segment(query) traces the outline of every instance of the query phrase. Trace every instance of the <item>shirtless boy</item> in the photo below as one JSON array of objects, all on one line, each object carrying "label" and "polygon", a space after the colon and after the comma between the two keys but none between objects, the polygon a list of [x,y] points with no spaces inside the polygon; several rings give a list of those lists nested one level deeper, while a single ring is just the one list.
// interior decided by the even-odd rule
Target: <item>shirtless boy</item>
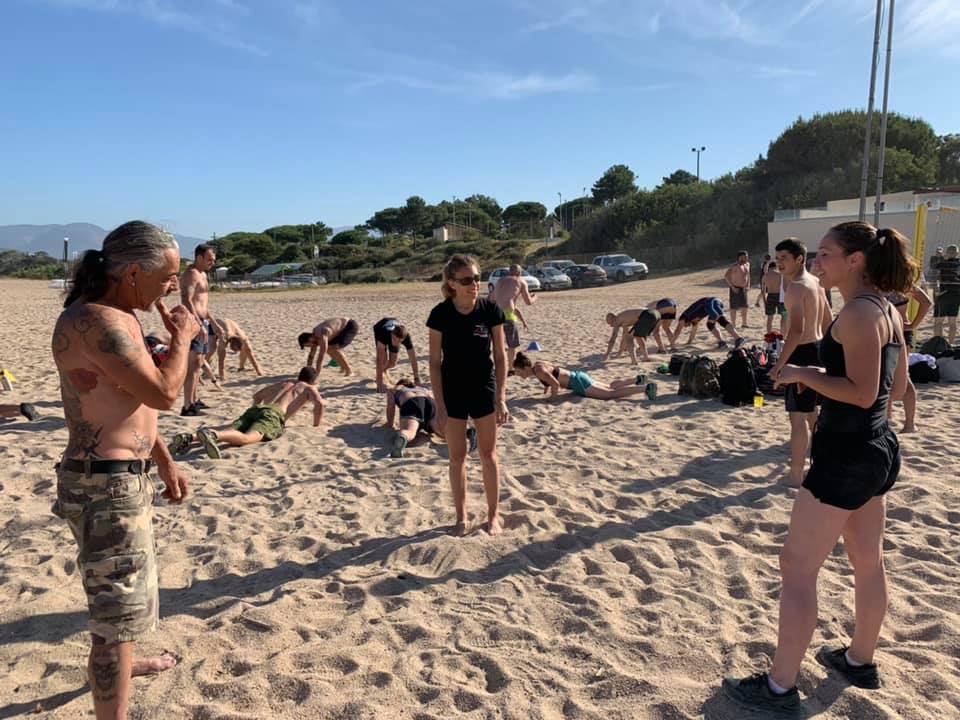
[{"label": "shirtless boy", "polygon": [[233,353],[239,353],[237,371],[245,371],[245,362],[249,361],[258,378],[264,375],[253,351],[249,338],[234,320],[217,318],[214,322],[219,331],[212,339],[207,357],[211,357],[215,350],[218,360],[218,374],[221,381],[225,380],[224,375],[226,354],[228,350]]},{"label": "shirtless boy", "polygon": [[[803,367],[820,366],[819,345],[830,314],[825,294],[817,278],[805,269],[806,249],[798,240],[791,238],[778,243],[775,249],[777,266],[784,279],[787,325],[784,348],[780,358],[768,374],[775,382],[786,364]],[[786,385],[785,402],[791,425],[791,455],[790,472],[785,483],[792,487],[800,487],[803,481],[805,461],[809,453],[811,438],[816,420],[817,394],[814,390],[797,384]]]},{"label": "shirtless boy", "polygon": [[309,346],[310,350],[306,363],[307,367],[312,365],[316,354],[316,371],[321,372],[324,357],[327,353],[340,366],[342,374],[348,376],[352,374],[352,370],[342,350],[352,343],[359,330],[357,322],[350,318],[340,317],[325,320],[316,326],[312,332],[301,333],[298,337],[298,343],[301,349]]},{"label": "shirtless boy", "polygon": [[741,327],[747,327],[748,291],[751,285],[750,266],[747,251],[740,251],[737,256],[737,261],[726,271],[724,278],[729,287],[729,297],[732,325],[736,328],[737,313],[741,312],[742,318]]},{"label": "shirtless boy", "polygon": [[187,373],[184,385],[184,398],[181,416],[195,416],[201,414],[201,410],[208,406],[199,399],[200,380],[209,347],[210,335],[220,334],[219,328],[213,322],[209,309],[209,282],[206,274],[214,267],[216,260],[216,252],[213,246],[205,244],[196,246],[194,263],[185,270],[180,279],[181,304],[193,315],[201,326],[201,332],[191,341]]},{"label": "shirtless boy", "polygon": [[611,354],[618,334],[623,330],[623,341],[620,351],[626,346],[632,361],[632,365],[637,365],[636,344],[640,347],[642,360],[646,361],[650,359],[647,350],[645,341],[657,328],[660,322],[660,313],[656,310],[648,308],[624,310],[617,314],[608,313],[605,319],[607,324],[613,328],[606,352],[601,360],[607,361]]},{"label": "shirtless boy", "polygon": [[313,426],[318,428],[322,419],[324,402],[316,385],[317,371],[310,367],[303,367],[296,379],[273,384],[256,392],[253,397],[254,405],[246,410],[233,424],[216,429],[202,427],[195,433],[180,433],[175,436],[168,447],[173,456],[183,455],[195,439],[201,443],[209,457],[217,460],[222,457],[218,442],[234,447],[239,447],[263,441],[271,441],[282,435],[287,421],[309,402],[313,403]]},{"label": "shirtless boy", "polygon": [[520,265],[514,264],[509,267],[510,274],[499,279],[490,298],[505,314],[504,331],[507,349],[507,366],[512,368],[513,360],[520,345],[519,333],[517,327],[518,319],[527,327],[518,314],[517,301],[519,297],[528,305],[532,305],[536,300],[535,296],[531,295],[526,281],[522,275],[522,269]]},{"label": "shirtless boy", "polygon": [[784,321],[785,307],[780,298],[783,277],[778,270],[776,261],[770,261],[761,282],[761,296],[763,300],[766,319],[766,332],[770,333],[773,329],[773,321],[775,316],[779,317],[780,330],[781,334],[784,329]]}]

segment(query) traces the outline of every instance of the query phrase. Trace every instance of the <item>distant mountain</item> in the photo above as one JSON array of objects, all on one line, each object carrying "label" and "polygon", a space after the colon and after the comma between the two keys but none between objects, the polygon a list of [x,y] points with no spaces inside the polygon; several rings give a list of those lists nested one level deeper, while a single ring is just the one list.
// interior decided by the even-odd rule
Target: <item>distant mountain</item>
[{"label": "distant mountain", "polygon": [[[9,249],[29,253],[44,252],[56,258],[62,258],[64,237],[69,238],[69,251],[71,256],[89,249],[99,249],[107,231],[97,225],[86,223],[73,223],[64,225],[14,225],[0,226],[0,250]],[[181,249],[181,255],[188,256],[193,247],[205,241],[198,238],[175,234]]]}]

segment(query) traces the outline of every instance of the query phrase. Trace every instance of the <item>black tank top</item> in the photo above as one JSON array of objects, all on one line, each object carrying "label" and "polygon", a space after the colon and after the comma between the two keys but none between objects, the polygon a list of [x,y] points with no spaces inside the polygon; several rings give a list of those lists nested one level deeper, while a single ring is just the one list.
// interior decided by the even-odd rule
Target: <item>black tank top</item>
[{"label": "black tank top", "polygon": [[[817,432],[858,433],[874,434],[883,430],[887,425],[887,416],[890,394],[902,346],[894,330],[896,326],[891,316],[892,305],[872,295],[862,295],[855,299],[866,299],[887,312],[892,340],[881,348],[880,379],[877,399],[868,409],[822,396],[822,407],[817,424]],[[830,377],[846,377],[846,371],[843,347],[831,334],[835,319],[820,343],[820,362]]]}]

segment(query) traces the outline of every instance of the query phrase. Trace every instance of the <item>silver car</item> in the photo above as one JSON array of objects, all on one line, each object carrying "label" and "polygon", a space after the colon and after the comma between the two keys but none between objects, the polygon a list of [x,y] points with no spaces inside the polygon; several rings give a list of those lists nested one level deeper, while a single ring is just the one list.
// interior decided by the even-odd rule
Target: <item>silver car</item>
[{"label": "silver car", "polygon": [[[488,278],[488,289],[492,294],[498,280],[509,275],[509,268],[503,267],[495,270],[491,272]],[[529,291],[538,291],[542,288],[539,280],[524,269],[521,274],[523,278],[527,283]]]},{"label": "silver car", "polygon": [[553,267],[548,266],[539,268],[532,270],[533,276],[539,280],[543,290],[555,290],[568,289],[572,287],[572,280],[567,274]]}]

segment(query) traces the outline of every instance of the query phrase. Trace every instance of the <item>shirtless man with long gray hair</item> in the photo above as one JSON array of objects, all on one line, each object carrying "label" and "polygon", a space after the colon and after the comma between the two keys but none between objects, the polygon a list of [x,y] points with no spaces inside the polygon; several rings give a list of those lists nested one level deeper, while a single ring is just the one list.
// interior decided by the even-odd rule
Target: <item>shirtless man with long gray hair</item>
[{"label": "shirtless man with long gray hair", "polygon": [[[77,564],[87,598],[92,646],[88,663],[88,675],[97,720],[126,718],[133,676],[162,672],[177,664],[173,657],[134,658],[134,643],[157,626],[159,597],[152,527],[153,482],[148,473],[154,465],[166,488],[163,495],[170,503],[181,503],[189,488],[158,434],[158,411],[174,407],[185,379],[189,344],[201,329],[194,315],[181,305],[168,312],[160,299],[178,289],[179,249],[173,236],[148,223],[133,220],[115,229],[104,239],[102,250],[88,250],[78,264],[51,342],[59,377],[69,442],[57,467],[57,497],[53,512],[67,522],[78,545]],[[156,307],[171,338],[167,359],[159,367],[152,361],[135,311],[146,311]]]}]

